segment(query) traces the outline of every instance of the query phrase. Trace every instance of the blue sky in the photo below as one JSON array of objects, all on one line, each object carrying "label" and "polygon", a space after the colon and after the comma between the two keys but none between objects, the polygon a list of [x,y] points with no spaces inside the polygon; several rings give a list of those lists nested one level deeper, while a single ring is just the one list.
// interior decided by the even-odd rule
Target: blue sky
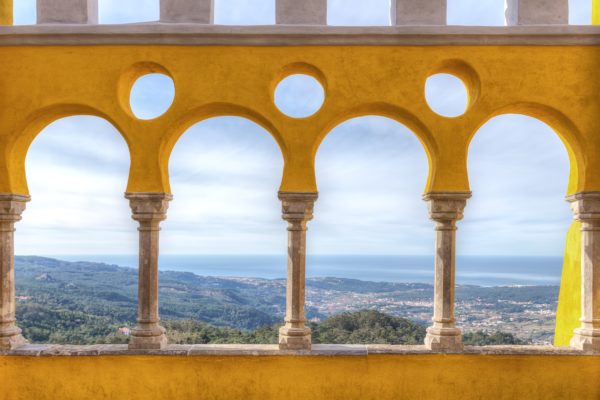
[{"label": "blue sky", "polygon": [[[189,129],[176,146],[169,166],[174,197],[167,220],[163,225],[161,248],[164,254],[265,254],[284,253],[286,244],[285,224],[280,217],[280,204],[276,197],[283,163],[275,142],[263,129],[246,120],[231,117],[207,120]],[[309,252],[316,254],[432,254],[434,231],[421,197],[427,174],[427,161],[422,147],[410,131],[394,121],[378,117],[366,117],[345,122],[333,130],[324,141],[316,159],[320,196],[309,232]],[[123,198],[129,165],[126,144],[110,124],[94,117],[74,117],[57,121],[46,128],[33,143],[27,158],[27,175],[33,199],[17,228],[16,245],[18,254],[134,254],[137,250],[137,226],[131,219],[127,201]],[[564,198],[568,175],[568,162],[565,149],[551,129],[539,121],[523,116],[500,116],[487,123],[477,134],[470,149],[469,166],[473,197],[459,226],[458,254],[483,255],[561,255],[571,214]],[[329,24],[342,25],[388,25],[388,0],[329,0]],[[274,1],[253,0],[215,0],[216,24],[269,24],[274,22]],[[503,25],[503,0],[453,0],[448,5],[449,24],[480,25]],[[158,19],[158,0],[100,0],[101,23],[122,23]],[[174,92],[168,83],[149,78],[149,87],[131,97],[141,117],[160,110],[162,98],[168,103]],[[428,95],[439,97],[436,104],[441,112],[460,112],[465,93],[455,90],[451,80],[445,77],[427,87]],[[300,111],[317,106],[322,99],[311,100],[309,87],[302,82],[280,90],[278,97]],[[35,21],[34,0],[15,0],[15,23],[26,24]],[[590,19],[591,0],[571,1],[571,23],[587,24]]]}]

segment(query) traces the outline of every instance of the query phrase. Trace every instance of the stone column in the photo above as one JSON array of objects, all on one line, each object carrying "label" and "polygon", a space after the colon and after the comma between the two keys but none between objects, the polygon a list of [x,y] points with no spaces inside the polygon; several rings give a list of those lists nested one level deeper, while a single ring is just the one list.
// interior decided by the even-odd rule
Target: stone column
[{"label": "stone column", "polygon": [[36,8],[38,24],[98,24],[98,0],[37,0]]},{"label": "stone column", "polygon": [[160,0],[160,21],[170,23],[189,23],[212,24],[214,21],[214,0]]},{"label": "stone column", "polygon": [[169,201],[173,198],[170,194],[162,193],[126,193],[125,197],[129,199],[133,214],[133,219],[139,222],[139,271],[138,294],[138,314],[137,325],[132,331],[129,345],[129,349],[161,349],[166,346],[167,340],[164,329],[159,323],[158,288],[158,267],[160,222],[166,219],[166,213]]},{"label": "stone column", "polygon": [[434,300],[433,325],[428,328],[425,343],[426,347],[433,351],[452,352],[458,352],[462,350],[461,330],[455,326],[454,306],[455,300],[455,257],[456,235],[456,222],[462,219],[464,207],[471,193],[466,192],[426,193],[422,198],[427,202],[431,220],[436,222],[434,290]]},{"label": "stone column", "polygon": [[276,0],[276,24],[292,24],[315,25],[327,25],[327,0]]},{"label": "stone column", "polygon": [[577,328],[571,341],[571,346],[584,351],[600,353],[600,192],[581,192],[566,198],[571,204],[575,219],[581,222],[581,326]]},{"label": "stone column", "polygon": [[279,192],[279,198],[282,202],[283,219],[288,222],[288,250],[285,325],[279,329],[279,348],[283,350],[309,350],[311,346],[311,331],[305,324],[305,278],[306,256],[306,238],[307,222],[312,219],[314,203],[319,196],[315,193]]},{"label": "stone column", "polygon": [[568,21],[569,9],[568,0],[507,0],[505,14],[507,25],[511,26],[522,25],[545,25],[558,24],[567,25]]},{"label": "stone column", "polygon": [[0,194],[0,350],[12,350],[27,343],[21,334],[21,329],[16,326],[16,307],[15,288],[14,265],[14,224],[21,219],[21,215],[31,197],[27,196],[8,194]]},{"label": "stone column", "polygon": [[447,13],[447,0],[391,0],[391,25],[446,25],[447,21],[446,13]]}]

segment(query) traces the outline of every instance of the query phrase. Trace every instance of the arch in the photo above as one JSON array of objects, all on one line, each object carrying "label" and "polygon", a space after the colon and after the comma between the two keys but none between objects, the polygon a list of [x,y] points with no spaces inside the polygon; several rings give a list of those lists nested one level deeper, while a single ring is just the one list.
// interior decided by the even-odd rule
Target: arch
[{"label": "arch", "polygon": [[[18,228],[20,233],[15,236],[15,247],[20,254],[45,255],[75,261],[85,258],[87,254],[118,253],[136,254],[138,240],[135,223],[131,218],[131,213],[128,203],[123,197],[123,189],[128,177],[129,165],[129,150],[124,141],[113,126],[107,120],[94,116],[72,116],[56,120],[44,128],[33,140],[27,151],[25,165],[28,183],[34,199],[29,203]],[[31,321],[24,326],[25,335],[35,341],[60,341],[52,329],[48,330],[31,319],[37,313],[39,304],[33,303],[32,309],[26,306],[18,310],[18,317],[24,321]],[[59,320],[75,322],[72,327],[66,327],[63,338],[91,328],[84,320],[73,321],[71,316],[57,316]],[[51,311],[61,307],[49,300],[46,311]],[[107,326],[105,330],[95,334],[108,335],[113,329]]]},{"label": "arch", "polygon": [[[280,204],[277,198],[277,186],[274,182],[281,179],[283,171],[283,160],[279,149],[261,126],[246,118],[225,116],[202,120],[188,129],[177,144],[173,152],[179,157],[171,157],[169,164],[169,173],[174,185],[173,189],[174,199],[170,207],[170,218],[165,223],[165,229],[172,224],[189,224],[194,215],[203,215],[202,221],[220,216],[212,222],[220,225],[229,218],[239,218],[244,220],[238,225],[231,223],[229,234],[246,234],[246,221],[258,220],[269,213],[268,226],[274,225],[277,238],[281,237],[280,232],[281,219],[279,213]],[[212,241],[222,237],[216,232],[200,242]],[[239,242],[243,245],[255,239],[249,237]],[[194,230],[203,225],[199,223],[188,228]],[[184,196],[176,192],[177,188],[188,195]],[[229,248],[232,243],[223,243],[225,249]],[[177,253],[192,251],[184,248]],[[198,203],[205,204],[197,210]],[[273,238],[265,242],[277,242]],[[179,246],[177,240],[171,244]],[[262,200],[256,201],[258,195]],[[283,242],[279,248],[284,249]],[[193,202],[180,201],[187,199]]]},{"label": "arch", "polygon": [[[431,239],[432,229],[428,216],[426,204],[421,200],[421,191],[428,174],[428,156],[420,139],[395,118],[366,113],[337,125],[319,147],[315,162],[319,188],[319,198],[315,206],[315,218],[309,223],[307,277],[335,277],[338,285],[342,285],[343,279],[352,279],[426,285],[433,279],[432,263],[434,250]],[[376,300],[357,296],[353,304],[348,303],[348,296],[341,296],[328,307],[322,307],[318,301],[313,304],[316,316],[323,315],[328,317],[347,310],[375,309],[390,315],[419,320],[421,324],[431,317],[421,318],[417,308],[410,305],[399,307],[384,307]],[[366,343],[378,343],[373,338],[364,337]]]},{"label": "arch", "polygon": [[549,106],[537,103],[531,103],[524,102],[507,105],[498,108],[492,112],[477,125],[473,131],[469,132],[468,143],[469,151],[472,140],[482,126],[497,116],[508,114],[518,114],[528,116],[536,119],[548,125],[557,135],[565,147],[570,161],[570,174],[567,194],[572,194],[578,191],[585,180],[585,173],[586,155],[583,149],[581,135],[580,131],[568,117],[559,111]]},{"label": "arch", "polygon": [[247,107],[229,103],[213,103],[204,105],[187,112],[174,123],[161,142],[159,160],[163,175],[163,181],[169,185],[168,168],[170,158],[173,150],[177,142],[187,130],[196,124],[209,119],[217,117],[224,117],[228,116],[239,117],[252,121],[267,131],[273,138],[277,144],[284,161],[284,168],[288,157],[287,150],[283,137],[274,125],[269,120],[259,113]]},{"label": "arch", "polygon": [[436,140],[427,127],[419,118],[407,110],[387,103],[371,103],[361,105],[347,111],[340,113],[338,117],[330,121],[321,131],[313,149],[313,164],[314,164],[318,150],[324,139],[338,126],[345,122],[359,117],[374,116],[384,117],[395,121],[409,129],[417,138],[424,148],[428,161],[428,174],[425,189],[426,192],[431,185],[436,166],[437,148]]},{"label": "arch", "polygon": [[[571,223],[569,208],[563,197],[573,156],[569,145],[556,129],[559,114],[549,112],[542,105],[525,106],[499,108],[486,122],[488,130],[480,126],[475,134],[469,137],[469,174],[474,181],[473,196],[465,211],[465,217],[459,228],[459,256],[457,260],[457,283],[495,286],[506,285],[539,285],[539,304],[534,308],[524,304],[508,304],[509,309],[493,307],[496,312],[504,317],[497,326],[489,325],[490,329],[525,332],[522,320],[509,318],[524,310],[528,310],[530,324],[540,322],[540,326],[529,331],[529,340],[548,342],[552,333],[553,287],[559,282],[561,264],[566,266],[571,263],[562,257],[563,241]],[[511,295],[520,302],[530,301],[528,292],[515,288]],[[478,184],[475,178],[476,165],[490,174],[479,174]],[[492,309],[482,304],[481,316],[485,318]],[[494,296],[496,300],[507,300],[503,291]],[[477,144],[473,138],[481,131],[483,135]],[[470,311],[463,309],[456,316],[464,317]],[[561,129],[565,129],[566,121],[561,120]],[[502,135],[503,129],[513,134]],[[570,130],[569,135],[577,136]]]},{"label": "arch", "polygon": [[124,140],[128,148],[130,165],[131,165],[131,144],[124,132],[113,119],[106,114],[91,106],[80,104],[56,104],[35,111],[28,116],[20,128],[12,135],[7,144],[7,165],[9,180],[7,186],[11,192],[15,193],[28,195],[29,191],[27,185],[25,167],[25,160],[30,146],[34,139],[49,125],[54,122],[63,118],[80,115],[85,116],[92,116],[102,118],[112,125]]}]

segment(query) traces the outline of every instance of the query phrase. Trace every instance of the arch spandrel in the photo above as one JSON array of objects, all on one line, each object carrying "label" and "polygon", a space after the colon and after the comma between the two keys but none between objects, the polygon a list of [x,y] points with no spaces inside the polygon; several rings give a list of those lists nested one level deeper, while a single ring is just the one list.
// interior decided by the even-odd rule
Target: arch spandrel
[{"label": "arch spandrel", "polygon": [[[0,135],[27,136],[28,118],[54,104],[84,104],[92,110],[102,110],[101,116],[117,126],[127,141],[133,157],[128,191],[169,191],[167,162],[173,141],[187,126],[204,118],[221,115],[237,115],[251,119],[271,132],[282,151],[286,164],[281,190],[315,192],[314,155],[326,133],[343,120],[366,114],[380,115],[396,119],[414,131],[424,144],[430,161],[429,191],[468,191],[466,167],[467,150],[470,138],[482,123],[500,112],[515,112],[538,117],[559,132],[577,160],[578,183],[571,185],[569,191],[600,189],[600,176],[591,172],[600,165],[597,140],[600,81],[596,78],[600,49],[593,46],[324,46],[273,47],[216,46],[126,46],[29,47],[0,47],[0,85],[3,95],[0,99]],[[117,90],[124,75],[133,65],[158,66],[151,71],[167,72],[175,84],[175,98],[168,112],[154,120],[142,121],[132,117],[121,103],[125,95]],[[325,101],[320,111],[307,119],[292,119],[279,112],[273,101],[273,87],[284,74],[310,73],[325,83]],[[444,118],[432,112],[425,101],[424,82],[433,71],[459,74],[470,86],[477,82],[477,91],[466,114],[457,118]],[[26,190],[23,173],[8,162],[4,180],[5,191]],[[11,139],[4,142],[7,156],[12,142],[21,140]],[[546,104],[542,107],[523,106],[531,104]],[[87,114],[79,110],[72,110],[77,114]]]}]

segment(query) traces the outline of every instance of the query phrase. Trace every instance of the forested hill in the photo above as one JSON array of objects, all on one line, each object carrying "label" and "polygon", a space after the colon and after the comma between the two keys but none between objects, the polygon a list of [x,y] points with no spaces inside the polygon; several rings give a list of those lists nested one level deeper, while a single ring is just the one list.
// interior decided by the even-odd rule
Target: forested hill
[{"label": "forested hill", "polygon": [[[137,270],[99,263],[83,262],[69,262],[39,257],[16,257],[17,307],[17,318],[27,337],[33,342],[78,343],[104,342],[107,336],[112,340],[121,341],[115,336],[119,327],[132,327],[135,323],[137,308]],[[272,327],[282,322],[285,308],[285,280],[279,279],[205,277],[186,272],[160,271],[160,307],[161,319],[172,326],[172,333],[182,332],[182,342],[194,330],[228,329],[239,332],[232,335],[248,335],[259,327],[267,337]],[[370,282],[339,278],[309,278],[307,282],[307,318],[326,327],[337,319],[328,317],[344,312],[358,312],[368,307],[388,314],[384,318],[404,317],[406,323],[413,323],[421,329],[430,322],[433,290],[430,285],[406,283]],[[484,306],[489,306],[495,312],[506,312],[523,314],[523,310],[533,306],[543,308],[555,301],[557,287],[503,288],[485,288],[474,286],[460,286],[457,292],[460,307],[473,303],[473,313],[480,312],[485,319],[491,314]],[[372,333],[365,332],[358,328],[345,333],[332,326],[348,342]],[[176,330],[177,325],[187,324],[186,329]],[[409,329],[414,340],[420,337]],[[232,340],[228,333],[217,333]],[[394,326],[389,319],[384,326]],[[467,322],[477,323],[476,319],[470,318]],[[505,330],[510,325],[502,325],[502,329],[491,330]],[[321,333],[315,332],[316,339]]]}]

